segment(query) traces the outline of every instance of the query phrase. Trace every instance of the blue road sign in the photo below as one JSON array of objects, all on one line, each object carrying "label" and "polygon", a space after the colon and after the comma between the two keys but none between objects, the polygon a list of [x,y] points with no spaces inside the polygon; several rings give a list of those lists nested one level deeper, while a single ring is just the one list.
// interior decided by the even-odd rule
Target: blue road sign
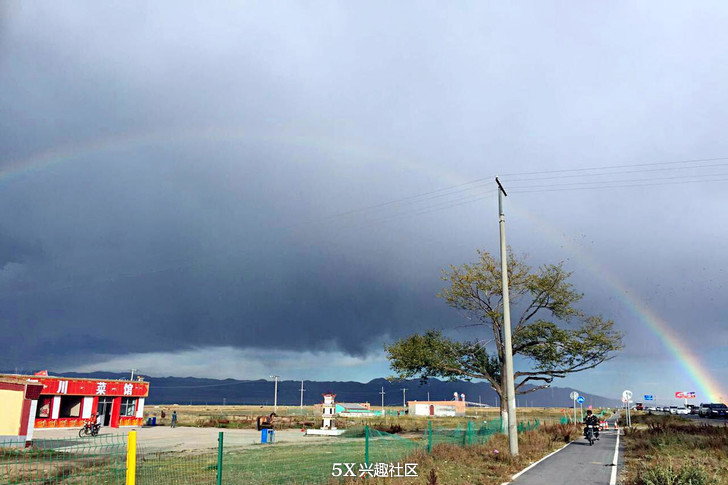
[{"label": "blue road sign", "polygon": [[647,401],[652,401],[654,400],[654,396],[652,395],[644,395],[644,400]]},{"label": "blue road sign", "polygon": [[583,396],[579,396],[577,399],[577,402],[581,404],[584,403],[585,399]]}]

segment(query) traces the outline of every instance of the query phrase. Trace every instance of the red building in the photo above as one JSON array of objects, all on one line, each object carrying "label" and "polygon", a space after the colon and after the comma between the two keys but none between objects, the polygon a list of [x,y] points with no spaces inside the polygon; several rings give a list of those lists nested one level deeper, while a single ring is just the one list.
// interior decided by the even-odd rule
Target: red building
[{"label": "red building", "polygon": [[93,416],[100,414],[103,418],[103,425],[112,427],[127,426],[139,426],[143,424],[143,414],[144,402],[149,392],[149,383],[139,380],[78,379],[47,376],[12,376],[25,379],[29,382],[43,384],[38,398],[35,415],[35,428],[80,427]]}]

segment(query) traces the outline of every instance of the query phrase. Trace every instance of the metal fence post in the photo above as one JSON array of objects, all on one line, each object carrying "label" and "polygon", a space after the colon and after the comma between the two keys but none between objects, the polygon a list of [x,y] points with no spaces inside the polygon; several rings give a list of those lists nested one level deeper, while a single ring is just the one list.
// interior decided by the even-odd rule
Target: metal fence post
[{"label": "metal fence post", "polygon": [[133,430],[128,433],[127,451],[126,472],[126,485],[135,485],[136,471],[136,463],[137,439],[136,431]]},{"label": "metal fence post", "polygon": [[365,424],[365,463],[368,467],[369,461],[369,430],[369,426]]},{"label": "metal fence post", "polygon": [[432,450],[432,424],[431,420],[429,421],[428,422],[428,447],[427,445],[428,454],[431,454]]},{"label": "metal fence post", "polygon": [[217,485],[222,485],[223,465],[223,432],[219,432],[218,441],[218,450],[217,473]]}]

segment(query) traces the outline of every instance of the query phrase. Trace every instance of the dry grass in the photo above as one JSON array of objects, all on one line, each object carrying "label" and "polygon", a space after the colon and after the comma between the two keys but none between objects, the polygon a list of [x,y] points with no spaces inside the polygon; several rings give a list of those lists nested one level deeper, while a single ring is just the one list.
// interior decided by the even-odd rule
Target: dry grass
[{"label": "dry grass", "polygon": [[[173,410],[178,412],[178,426],[237,428],[254,429],[257,416],[270,414],[275,409],[271,406],[244,406],[240,405],[218,406],[185,405],[181,406],[169,405],[146,406],[145,417],[156,416],[158,425],[170,425]],[[366,419],[356,418],[337,418],[337,427],[344,428],[368,424],[374,428],[389,432],[392,426],[398,426],[402,432],[422,432],[427,426],[427,422],[431,419],[440,427],[455,427],[470,420],[487,421],[499,418],[499,408],[468,408],[467,417],[448,417],[434,418],[405,415]],[[276,429],[299,429],[303,427],[320,427],[321,409],[314,406],[304,406],[302,410],[297,406],[279,406],[277,410],[278,417],[275,423]],[[518,421],[531,421],[538,419],[543,423],[558,423],[562,415],[562,408],[552,408],[533,407],[533,408],[518,408]],[[386,407],[386,411],[399,412],[402,408]],[[162,411],[167,417],[161,418]],[[377,410],[382,408],[372,407]]]},{"label": "dry grass", "polygon": [[[435,485],[498,485],[509,480],[512,475],[551,452],[563,446],[573,439],[580,437],[579,426],[559,425],[542,425],[538,430],[522,433],[519,437],[519,455],[514,458],[509,454],[507,435],[496,435],[486,444],[473,446],[439,445],[434,447],[431,455],[424,451],[417,451],[401,461],[401,463],[417,463],[418,478],[366,478],[368,484],[406,485],[419,484]],[[354,484],[363,483],[363,479],[349,479],[345,484]]]},{"label": "dry grass", "polygon": [[641,416],[636,421],[637,426],[624,430],[624,439],[626,466],[623,477],[625,485],[696,485],[713,484],[728,485],[728,427],[698,424],[673,416]]}]

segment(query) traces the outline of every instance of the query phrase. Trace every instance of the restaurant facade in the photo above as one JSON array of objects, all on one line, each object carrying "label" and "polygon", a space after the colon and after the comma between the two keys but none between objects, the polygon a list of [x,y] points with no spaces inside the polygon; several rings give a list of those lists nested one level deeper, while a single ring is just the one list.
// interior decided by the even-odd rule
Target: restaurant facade
[{"label": "restaurant facade", "polygon": [[43,385],[35,407],[34,424],[36,429],[53,428],[80,427],[88,420],[100,414],[102,418],[102,425],[114,428],[129,426],[139,426],[143,424],[144,402],[149,393],[149,383],[141,380],[82,379],[42,375],[12,376]]}]

